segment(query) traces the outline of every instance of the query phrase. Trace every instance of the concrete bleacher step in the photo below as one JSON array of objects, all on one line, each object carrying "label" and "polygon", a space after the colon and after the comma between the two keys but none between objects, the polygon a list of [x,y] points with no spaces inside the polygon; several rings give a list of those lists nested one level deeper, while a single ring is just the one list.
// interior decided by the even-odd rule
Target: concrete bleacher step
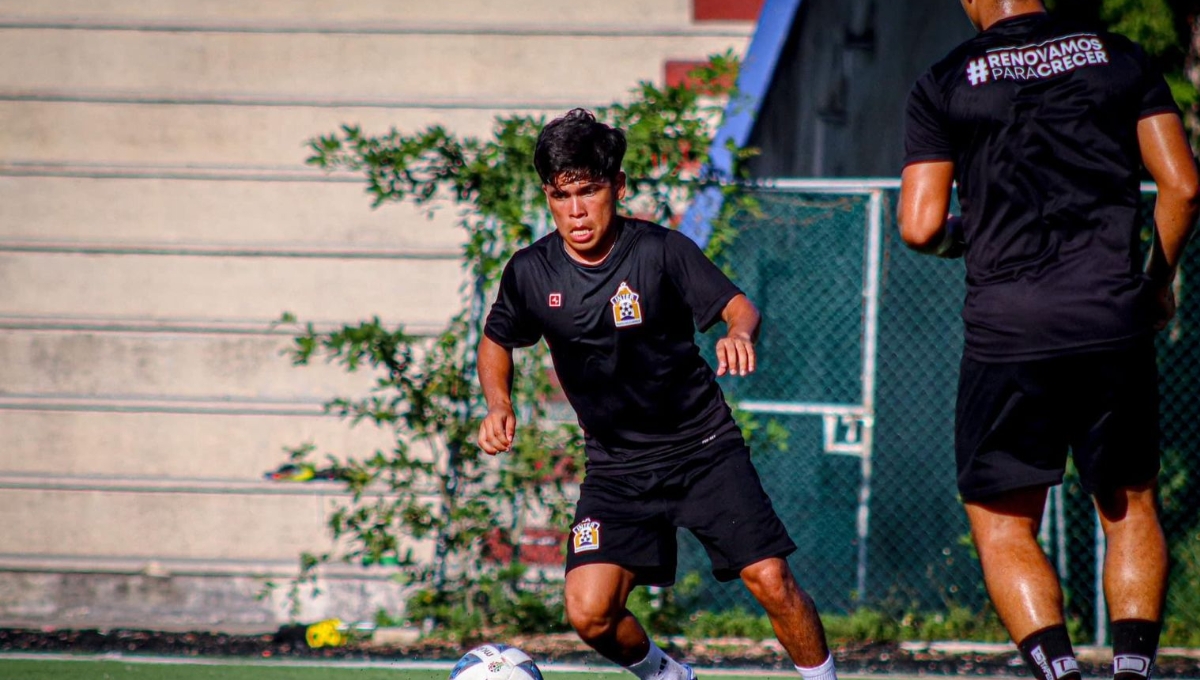
[{"label": "concrete bleacher step", "polygon": [[[271,564],[221,563],[209,560],[173,563],[107,559],[47,560],[32,558],[7,561],[14,571],[0,574],[0,594],[5,600],[5,623],[19,629],[52,628],[82,630],[144,630],[151,625],[155,631],[174,632],[217,631],[228,634],[271,634],[289,619],[278,614],[289,610],[287,580],[296,573],[296,562]],[[335,618],[352,621],[372,621],[378,611],[401,611],[405,592],[387,579],[391,572],[381,572],[353,578],[340,577],[322,581],[320,597],[313,597],[309,588],[303,588],[299,611],[291,621],[318,621]],[[282,586],[263,596],[265,577],[271,577]],[[328,571],[349,572],[336,564]],[[81,607],[81,592],[89,596]]]},{"label": "concrete bleacher step", "polygon": [[440,328],[461,305],[457,286],[462,277],[458,263],[450,260],[336,260],[279,258],[242,258],[0,253],[0,271],[13,286],[0,302],[0,315],[123,318],[262,320],[264,325],[290,311],[304,321],[355,320],[380,315],[388,321],[426,329]]},{"label": "concrete bleacher step", "polygon": [[0,540],[0,564],[4,555],[26,553],[45,557],[68,556],[94,557],[117,556],[140,559],[278,560],[284,556],[328,549],[331,543],[325,528],[326,517],[335,499],[318,495],[252,495],[228,493],[124,492],[7,489],[0,496],[0,521],[8,528]]},{"label": "concrete bleacher step", "polygon": [[204,95],[269,100],[292,98],[329,105],[366,96],[417,103],[437,101],[472,104],[531,106],[540,100],[596,103],[597,98],[622,95],[639,80],[660,80],[665,56],[700,58],[727,48],[731,39],[721,36],[666,36],[650,41],[644,37],[479,35],[471,37],[468,49],[458,35],[333,35],[188,33],[35,29],[0,29],[0,91],[15,93],[153,93],[160,97]]},{"label": "concrete bleacher step", "polygon": [[[317,136],[338,132],[342,124],[358,124],[367,134],[382,134],[393,128],[411,134],[437,123],[461,136],[489,137],[498,112],[488,109],[380,108],[338,108],[279,106],[236,106],[24,101],[0,101],[0,146],[8,160],[69,164],[132,164],[161,165],[211,164],[238,166],[302,166],[309,153],[307,142]],[[519,111],[548,119],[561,114],[569,107],[562,107]]]},{"label": "concrete bleacher step", "polygon": [[0,241],[159,244],[240,244],[294,250],[302,246],[322,246],[334,251],[360,250],[409,250],[420,255],[441,254],[455,261],[464,232],[457,226],[461,209],[449,204],[431,214],[410,204],[388,204],[373,210],[363,180],[329,181],[314,174],[315,181],[255,181],[248,179],[196,181],[165,179],[0,176]]},{"label": "concrete bleacher step", "polygon": [[356,25],[371,26],[420,23],[441,24],[623,25],[638,24],[687,25],[692,19],[692,0],[610,0],[599,13],[594,5],[563,3],[556,0],[523,0],[519,2],[496,2],[492,0],[403,0],[343,0],[339,2],[271,0],[255,2],[236,0],[157,0],[151,3],[137,0],[41,0],[33,4],[26,0],[0,0],[0,16],[12,20],[52,20],[96,23],[140,21],[177,22],[216,22],[224,24],[280,24]]},{"label": "concrete bleacher step", "polygon": [[292,343],[288,337],[202,334],[54,331],[29,331],[10,330],[0,332],[0,355],[7,359],[0,367],[0,381],[6,394],[83,397],[160,398],[166,402],[173,400],[239,400],[297,404],[301,407],[318,404],[335,396],[359,396],[367,394],[377,376],[366,368],[351,374],[319,358],[307,367],[294,367],[285,352]]},{"label": "concrete bleacher step", "polygon": [[[215,488],[171,491],[47,489],[15,488],[10,479],[3,479],[4,493],[0,495],[0,520],[8,529],[0,539],[0,571],[8,558],[31,554],[44,558],[99,560],[116,557],[129,561],[175,561],[196,560],[291,563],[303,552],[324,552],[335,546],[326,527],[329,513],[350,499],[336,485],[296,484],[277,493],[253,494]],[[428,554],[433,547],[426,542],[411,542],[416,555]]]},{"label": "concrete bleacher step", "polygon": [[[393,444],[391,431],[365,423],[352,427],[347,421],[331,416],[215,416],[195,413],[116,413],[109,411],[62,411],[0,410],[0,429],[9,434],[0,455],[0,466],[6,474],[178,479],[204,479],[257,481],[289,460],[285,450],[310,443],[318,448],[313,461],[324,466],[326,453],[368,459],[376,450],[389,450]],[[120,451],[119,456],[99,456],[99,451]],[[103,408],[105,404],[96,400],[94,407]]]}]

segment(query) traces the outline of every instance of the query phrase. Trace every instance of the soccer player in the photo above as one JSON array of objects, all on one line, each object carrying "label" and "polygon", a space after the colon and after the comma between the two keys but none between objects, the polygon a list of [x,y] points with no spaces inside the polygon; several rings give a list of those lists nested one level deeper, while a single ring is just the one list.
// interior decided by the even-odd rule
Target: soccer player
[{"label": "soccer player", "polygon": [[[966,329],[956,412],[957,479],[991,600],[1033,674],[1043,680],[1080,677],[1064,621],[1061,587],[1036,538],[1048,487],[1061,483],[1069,448],[1085,491],[1091,495],[1107,540],[1103,582],[1111,620],[1115,676],[1120,680],[1146,679],[1157,651],[1167,575],[1167,550],[1156,512],[1156,480],[1159,469],[1156,370],[1153,334],[1174,316],[1173,280],[1188,235],[1197,216],[1197,172],[1176,105],[1166,84],[1137,45],[1121,36],[1071,25],[1046,13],[1040,0],[962,0],[967,15],[980,32],[927,71],[913,87],[907,104],[906,151],[899,208],[902,237],[914,249],[944,256],[966,255],[967,292],[962,315]],[[1139,178],[1143,166],[1158,185],[1154,246],[1145,266],[1139,253]],[[953,182],[957,181],[962,218],[946,218]]]},{"label": "soccer player", "polygon": [[[719,581],[740,578],[766,611],[782,645],[807,680],[836,680],[834,666],[813,601],[797,584],[784,558],[796,549],[762,487],[741,434],[715,380],[716,375],[744,376],[755,370],[754,343],[761,316],[744,294],[682,233],[617,213],[626,186],[621,164],[626,148],[625,134],[578,108],[546,125],[537,139],[534,161],[557,230],[516,253],[506,267],[478,349],[479,376],[489,410],[479,430],[478,443],[490,455],[510,450],[516,422],[510,399],[514,350],[546,338],[558,377],[584,431],[587,462],[566,559],[565,597],[568,620],[584,642],[644,680],[691,680],[695,673],[658,649],[625,604],[637,585],[671,585],[675,579],[678,527],[689,529],[705,547]],[[728,330],[716,345],[717,373],[704,361],[693,338],[697,327],[706,330],[720,319]]]}]

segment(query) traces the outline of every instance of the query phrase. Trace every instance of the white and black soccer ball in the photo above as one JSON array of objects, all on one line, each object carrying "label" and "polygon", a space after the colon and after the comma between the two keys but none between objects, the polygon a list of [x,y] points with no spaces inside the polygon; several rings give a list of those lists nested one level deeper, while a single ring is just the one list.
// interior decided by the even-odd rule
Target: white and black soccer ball
[{"label": "white and black soccer ball", "polygon": [[449,680],[543,680],[540,670],[529,655],[517,648],[502,644],[490,644],[477,647],[469,651],[459,660],[450,673]]}]

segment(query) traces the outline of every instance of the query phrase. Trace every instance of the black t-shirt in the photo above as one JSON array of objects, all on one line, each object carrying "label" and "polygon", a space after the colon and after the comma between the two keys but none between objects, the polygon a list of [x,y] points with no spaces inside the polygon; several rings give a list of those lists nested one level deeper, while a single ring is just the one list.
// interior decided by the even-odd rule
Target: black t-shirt
[{"label": "black t-shirt", "polygon": [[545,336],[562,386],[585,431],[589,469],[645,469],[669,462],[692,451],[703,440],[735,424],[711,370],[693,339],[697,328],[705,331],[717,321],[727,303],[741,291],[683,234],[646,222],[626,218],[613,225],[619,231],[612,252],[600,265],[588,266],[571,259],[559,234],[555,231],[516,253],[503,271],[497,298],[483,330],[492,341],[509,348],[529,346]]},{"label": "black t-shirt", "polygon": [[967,293],[963,311],[966,355],[979,361],[1017,361],[1118,346],[1151,330],[1153,309],[1138,247],[1141,158],[1136,129],[1141,117],[1178,110],[1163,77],[1150,66],[1142,49],[1121,35],[1087,31],[1042,13],[1007,18],[958,47],[919,79],[908,98],[905,163],[953,160],[966,237]]}]

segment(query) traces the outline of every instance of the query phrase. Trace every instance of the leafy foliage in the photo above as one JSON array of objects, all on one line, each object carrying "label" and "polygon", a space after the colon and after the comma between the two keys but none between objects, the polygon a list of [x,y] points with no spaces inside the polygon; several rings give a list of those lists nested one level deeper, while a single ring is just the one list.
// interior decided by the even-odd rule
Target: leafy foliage
[{"label": "leafy foliage", "polygon": [[1180,37],[1177,33],[1172,9],[1166,0],[1105,0],[1101,3],[1100,16],[1112,31],[1126,36],[1137,42],[1151,55],[1162,55],[1178,48]]},{"label": "leafy foliage", "polygon": [[[1154,60],[1165,76],[1177,103],[1186,111],[1193,110],[1200,102],[1197,75],[1188,72],[1196,68],[1197,56],[1193,36],[1197,16],[1200,12],[1200,4],[1194,0],[1073,0],[1047,0],[1046,5],[1049,9],[1083,21],[1102,25],[1139,43]],[[1184,121],[1194,128],[1200,120],[1193,118]],[[1192,128],[1193,139],[1200,132]]]},{"label": "leafy foliage", "polygon": [[715,612],[701,611],[689,617],[684,634],[688,639],[707,639],[727,637],[746,638],[760,640],[767,640],[776,637],[771,622],[765,615],[755,614],[739,607],[723,611]]},{"label": "leafy foliage", "polygon": [[[981,611],[961,606],[953,606],[944,611],[930,612],[911,610],[893,612],[878,608],[861,608],[845,614],[822,614],[821,618],[828,641],[832,644],[896,642],[905,641],[970,640],[981,642],[1008,642],[1010,637],[990,605]],[[718,612],[700,611],[686,615],[682,612],[658,625],[647,626],[656,636],[680,634],[689,639],[709,639],[730,637],[769,641],[775,635],[769,618],[763,614],[736,608]],[[1071,623],[1073,634],[1080,634],[1080,625]]]},{"label": "leafy foliage", "polygon": [[[546,119],[516,114],[497,118],[489,138],[459,137],[437,125],[409,135],[395,129],[373,136],[353,124],[310,141],[310,164],[328,171],[349,171],[363,175],[373,207],[405,201],[432,209],[448,203],[458,207],[467,280],[462,309],[435,338],[418,337],[376,319],[323,332],[286,314],[282,320],[297,330],[290,356],[297,366],[326,360],[349,372],[368,371],[376,378],[367,396],[330,400],[327,410],[355,425],[370,425],[390,432],[391,448],[362,457],[350,454],[326,455],[334,476],[349,493],[349,499],[330,514],[328,524],[339,550],[301,558],[301,582],[314,582],[317,568],[332,560],[397,565],[398,579],[412,588],[407,616],[464,639],[485,630],[562,627],[560,592],[521,565],[521,535],[530,522],[566,525],[567,495],[580,465],[580,431],[558,413],[545,345],[516,354],[513,402],[519,421],[514,451],[495,458],[483,454],[473,442],[486,406],[475,380],[475,355],[488,297],[510,255],[551,228],[533,162],[535,140]],[[669,225],[699,187],[715,185],[701,165],[731,89],[739,62],[728,52],[691,75],[694,86],[659,87],[642,82],[627,101],[595,110],[598,118],[625,130],[630,145],[623,167],[628,175],[628,210]],[[314,446],[293,450],[293,464],[311,464]],[[728,186],[725,215],[747,207]],[[482,548],[494,539],[507,543],[507,559]],[[729,243],[727,220],[718,222],[713,243]]]},{"label": "leafy foliage", "polygon": [[689,572],[671,589],[643,587],[634,588],[627,601],[626,606],[645,627],[658,635],[675,635],[684,632],[684,625],[695,602],[695,597],[701,582],[699,574],[695,572]]},{"label": "leafy foliage", "polygon": [[1169,585],[1169,590],[1173,605],[1165,618],[1161,644],[1175,646],[1200,646],[1200,535],[1194,534],[1172,544],[1173,568]]}]

